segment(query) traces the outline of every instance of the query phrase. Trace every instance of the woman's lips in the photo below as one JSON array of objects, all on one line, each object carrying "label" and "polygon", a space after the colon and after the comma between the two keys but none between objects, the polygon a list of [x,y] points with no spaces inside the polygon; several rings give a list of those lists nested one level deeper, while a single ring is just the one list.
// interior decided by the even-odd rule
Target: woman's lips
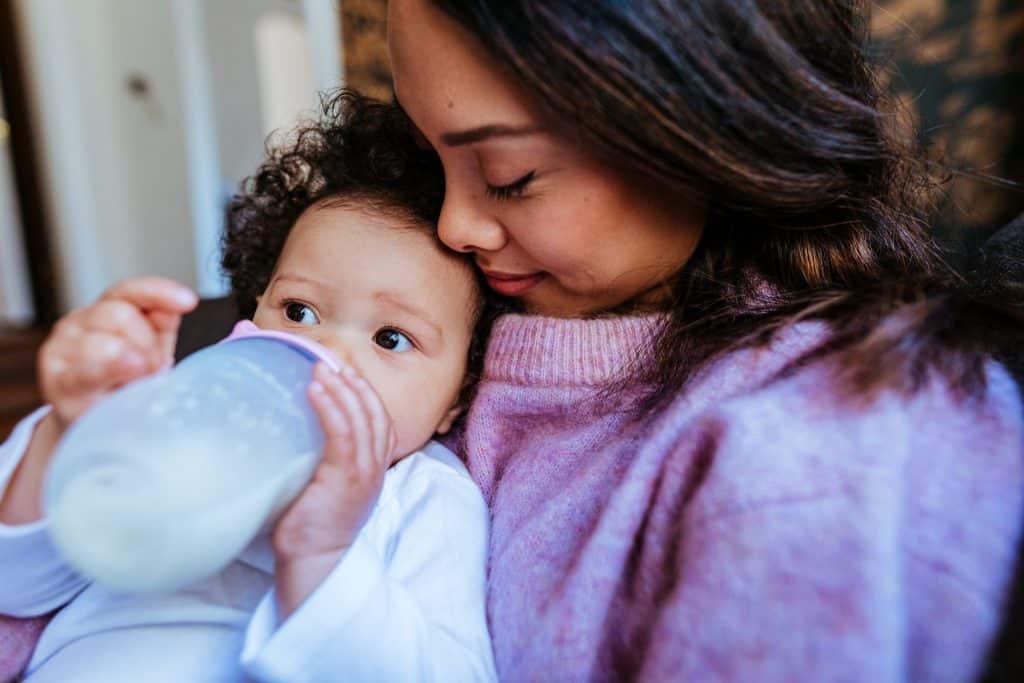
[{"label": "woman's lips", "polygon": [[505,296],[519,296],[535,286],[545,278],[545,273],[524,274],[522,275],[503,273],[484,271],[485,277],[491,289]]}]

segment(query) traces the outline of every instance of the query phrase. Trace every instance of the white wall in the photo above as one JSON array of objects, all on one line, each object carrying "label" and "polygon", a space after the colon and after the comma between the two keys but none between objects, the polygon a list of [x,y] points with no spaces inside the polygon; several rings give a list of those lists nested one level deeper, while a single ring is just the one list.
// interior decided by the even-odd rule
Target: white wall
[{"label": "white wall", "polygon": [[218,137],[218,145],[222,171],[228,183],[232,183],[252,173],[263,157],[264,132],[261,121],[261,106],[255,40],[255,27],[260,15],[274,11],[302,16],[296,3],[285,0],[231,0],[227,2],[203,2],[202,7]]},{"label": "white wall", "polygon": [[[279,127],[290,128],[300,114],[311,115],[319,102],[315,90],[334,88],[341,84],[341,45],[339,15],[336,0],[305,0],[301,3],[291,0],[219,0],[201,3],[219,143],[221,167],[225,178],[232,184],[253,173],[263,156],[263,144],[267,135]],[[290,20],[295,30],[288,41],[270,45],[269,55],[257,51],[261,27],[266,30],[267,19]],[[287,61],[282,80],[262,66],[268,62],[279,68]],[[300,51],[304,54],[287,54]]]},{"label": "white wall", "polygon": [[[254,173],[264,154],[264,139],[275,126],[291,127],[299,113],[311,111],[317,101],[314,82],[319,77],[324,88],[336,87],[340,81],[340,30],[337,0],[232,0],[173,0],[178,20],[179,49],[182,54],[192,192],[198,286],[202,295],[219,295],[227,289],[219,273],[219,237],[221,233],[224,201],[237,190],[242,179]],[[264,29],[269,19],[283,21],[291,30],[288,35],[268,35]],[[274,67],[268,80],[267,61]]]},{"label": "white wall", "polygon": [[[116,280],[144,273],[173,277],[209,295],[224,291],[215,271],[221,204],[241,178],[252,173],[263,155],[263,133],[254,27],[260,15],[270,10],[300,15],[310,27],[313,79],[318,87],[334,86],[340,78],[340,32],[336,0],[28,0],[13,0],[22,28],[40,152],[55,264],[62,275],[58,296],[63,310],[88,303]],[[146,93],[133,93],[128,83],[135,76],[147,85]]]},{"label": "white wall", "polygon": [[[192,250],[181,88],[170,3],[132,0],[17,0],[33,95],[45,185],[56,264],[64,276],[60,293],[62,308],[77,307],[95,299],[109,285],[122,278],[147,273],[163,275],[195,285],[195,261]],[[146,96],[131,93],[126,81],[136,74],[149,84]]]}]

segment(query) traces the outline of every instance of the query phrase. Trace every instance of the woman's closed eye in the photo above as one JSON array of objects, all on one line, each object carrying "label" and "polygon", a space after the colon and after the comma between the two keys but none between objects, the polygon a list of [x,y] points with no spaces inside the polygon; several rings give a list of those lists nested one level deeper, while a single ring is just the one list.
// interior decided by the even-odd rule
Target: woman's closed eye
[{"label": "woman's closed eye", "polygon": [[531,171],[508,185],[495,186],[487,183],[486,193],[489,197],[499,200],[506,200],[521,196],[526,187],[535,177],[536,171]]},{"label": "woman's closed eye", "polygon": [[404,333],[394,328],[386,327],[377,331],[374,336],[374,342],[379,346],[387,350],[399,353],[409,351],[416,348],[414,342]]},{"label": "woman's closed eye", "polygon": [[306,304],[295,301],[289,301],[284,303],[284,312],[287,319],[293,322],[305,325],[315,325],[320,323],[319,319],[313,308]]}]

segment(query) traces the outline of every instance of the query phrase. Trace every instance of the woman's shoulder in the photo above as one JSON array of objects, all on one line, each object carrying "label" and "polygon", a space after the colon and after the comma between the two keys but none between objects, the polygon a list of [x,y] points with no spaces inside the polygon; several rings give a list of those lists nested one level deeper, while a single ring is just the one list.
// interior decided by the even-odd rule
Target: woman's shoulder
[{"label": "woman's shoulder", "polygon": [[[850,595],[875,627],[897,613],[901,632],[926,651],[946,652],[950,641],[980,651],[996,629],[1019,546],[1024,505],[1024,421],[1019,390],[1005,368],[991,361],[984,366],[985,388],[974,397],[962,396],[942,375],[934,374],[914,392],[882,391],[865,402],[845,396],[828,356],[789,371],[779,371],[814,346],[791,337],[790,348],[756,362],[740,354],[690,388],[712,398],[697,408],[695,397],[681,394],[662,416],[656,431],[638,455],[657,482],[645,519],[671,518],[672,541],[683,539],[687,561],[719,564],[702,575],[715,577],[714,594],[749,595],[750,585],[775,588],[790,602],[792,615],[810,614],[841,594],[843,625],[848,625]],[[728,381],[737,368],[755,371],[746,383]],[[730,577],[739,577],[736,592],[726,586]]]},{"label": "woman's shoulder", "polygon": [[[973,395],[965,395],[938,372],[932,372],[914,392],[883,389],[866,398],[845,388],[834,361],[827,355],[806,364],[796,363],[824,339],[820,326],[792,330],[764,351],[740,351],[723,359],[671,403],[657,421],[651,440],[685,452],[699,442],[711,453],[708,481],[743,481],[743,492],[738,497],[732,485],[720,486],[721,499],[707,502],[713,507],[735,505],[737,500],[779,500],[860,493],[875,487],[894,492],[905,486],[940,491],[959,486],[992,493],[1024,487],[1024,417],[1020,390],[1005,368],[992,360],[984,365],[984,387]],[[969,501],[957,493],[952,499]]]},{"label": "woman's shoulder", "polygon": [[830,341],[824,323],[800,323],[782,332],[764,347],[735,351],[715,361],[670,402],[663,417],[669,421],[692,418],[699,412],[721,419],[757,425],[780,424],[810,428],[823,426],[844,431],[873,423],[913,429],[921,435],[945,432],[955,425],[964,432],[1021,437],[1024,430],[1021,388],[1003,365],[992,359],[983,361],[980,380],[973,389],[963,387],[936,368],[924,369],[912,387],[903,382],[862,392],[850,383],[839,353],[818,353]]}]

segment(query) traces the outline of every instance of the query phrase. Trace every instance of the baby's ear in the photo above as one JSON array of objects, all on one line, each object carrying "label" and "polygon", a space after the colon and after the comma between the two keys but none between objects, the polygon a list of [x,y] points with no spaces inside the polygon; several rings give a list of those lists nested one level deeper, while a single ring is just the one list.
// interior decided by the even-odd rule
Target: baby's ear
[{"label": "baby's ear", "polygon": [[455,405],[448,411],[437,428],[436,431],[437,434],[445,434],[449,432],[456,419],[461,415],[463,409],[461,405]]}]

